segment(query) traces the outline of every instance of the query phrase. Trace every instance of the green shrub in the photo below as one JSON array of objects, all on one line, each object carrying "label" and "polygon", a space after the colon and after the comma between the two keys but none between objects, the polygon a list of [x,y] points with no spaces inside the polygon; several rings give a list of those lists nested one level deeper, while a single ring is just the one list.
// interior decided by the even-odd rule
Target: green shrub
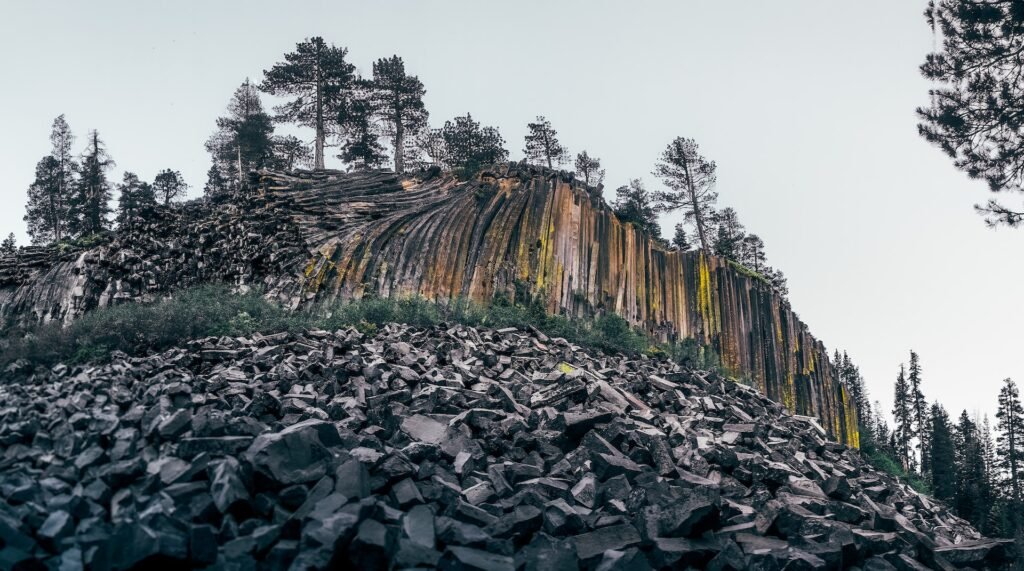
[{"label": "green shrub", "polygon": [[917,474],[907,472],[897,460],[890,455],[879,449],[875,448],[868,450],[862,450],[866,459],[876,468],[900,479],[909,484],[912,488],[920,493],[931,495],[932,492],[929,484]]},{"label": "green shrub", "polygon": [[294,314],[262,298],[257,292],[234,295],[226,285],[208,285],[182,290],[165,299],[152,303],[130,303],[89,311],[66,327],[55,324],[42,325],[25,332],[7,331],[8,343],[1,354],[4,363],[20,358],[50,366],[59,361],[82,362],[99,359],[114,351],[138,354],[164,349],[187,339],[215,335],[249,335],[257,331],[290,330],[298,324]]},{"label": "green shrub", "polygon": [[[334,330],[352,326],[370,335],[388,323],[404,323],[418,327],[427,327],[446,322],[497,328],[514,327],[524,330],[532,327],[551,337],[560,337],[582,346],[612,353],[640,354],[677,359],[689,353],[657,346],[644,332],[635,329],[622,317],[610,313],[589,321],[548,314],[542,296],[519,295],[522,304],[499,298],[493,304],[476,304],[461,298],[443,304],[418,297],[397,299],[370,297],[344,302],[324,302],[293,313],[263,298],[258,290],[236,295],[225,285],[205,285],[178,291],[153,303],[131,303],[90,311],[66,327],[52,324],[35,327],[25,332],[8,331],[6,345],[0,349],[0,362],[6,364],[21,357],[46,366],[62,361],[72,363],[103,360],[114,350],[137,355],[163,350],[189,339],[211,336],[237,336],[312,328]],[[692,348],[700,358],[693,366],[702,365],[713,352]]]},{"label": "green shrub", "polygon": [[720,356],[713,347],[701,345],[693,338],[685,338],[681,341],[673,342],[665,346],[665,350],[673,361],[695,369],[712,370],[723,374],[727,373],[723,369]]},{"label": "green shrub", "polygon": [[648,349],[651,344],[649,337],[633,329],[625,319],[615,314],[606,314],[598,317],[595,321],[591,332],[593,337],[592,341],[595,345],[615,351],[616,350],[628,353],[639,353]]}]

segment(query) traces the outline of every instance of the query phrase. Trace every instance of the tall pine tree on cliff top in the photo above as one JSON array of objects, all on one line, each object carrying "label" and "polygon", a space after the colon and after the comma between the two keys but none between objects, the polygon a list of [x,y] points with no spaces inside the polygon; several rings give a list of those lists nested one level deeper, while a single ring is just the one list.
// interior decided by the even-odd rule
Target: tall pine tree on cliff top
[{"label": "tall pine tree on cliff top", "polygon": [[106,172],[116,164],[110,157],[97,131],[93,129],[88,138],[88,146],[81,160],[80,175],[70,204],[72,228],[74,235],[87,236],[102,231],[109,226],[108,216],[111,212],[110,203],[112,196],[111,186],[106,177]]},{"label": "tall pine tree on cliff top", "polygon": [[697,143],[692,139],[678,137],[668,145],[657,164],[653,173],[661,179],[670,190],[655,193],[656,208],[660,211],[666,212],[683,209],[685,220],[695,225],[702,250],[706,253],[711,253],[711,243],[708,229],[717,199],[717,193],[713,190],[716,179],[716,164],[700,155]]},{"label": "tall pine tree on cliff top", "polygon": [[[940,147],[971,178],[984,180],[992,191],[1024,192],[1024,93],[1024,5],[1018,0],[967,1],[963,0],[931,0],[925,13],[928,22],[942,40],[941,50],[928,56],[921,68],[923,75],[934,82],[931,106],[917,109],[920,119],[919,131],[924,138]],[[1024,223],[1024,204],[1011,208],[991,199],[986,206],[976,206],[990,225],[1005,224],[1013,227]]]},{"label": "tall pine tree on cliff top", "polygon": [[61,199],[59,179],[60,169],[58,161],[50,154],[40,160],[36,167],[34,180],[28,189],[28,198],[24,220],[27,225],[27,230],[33,244],[47,244],[65,235],[69,227],[68,210],[67,206]]},{"label": "tall pine tree on cliff top", "polygon": [[568,152],[557,139],[557,132],[546,118],[538,115],[536,122],[528,123],[528,132],[525,138],[525,147],[523,152],[528,160],[545,164],[549,168],[553,168],[554,163],[560,165],[565,162]]},{"label": "tall pine tree on cliff top", "polygon": [[216,120],[217,129],[206,143],[206,149],[210,153],[220,173],[215,178],[211,172],[208,187],[222,190],[229,185],[225,179],[231,179],[236,189],[246,180],[246,173],[267,166],[273,161],[272,122],[270,116],[265,112],[257,88],[246,79],[235,91],[227,108],[227,115]]},{"label": "tall pine tree on cliff top", "polygon": [[590,156],[585,149],[577,155],[575,161],[575,170],[576,174],[586,185],[595,187],[599,185],[603,182],[605,174],[605,170],[601,168],[601,163],[599,158]]},{"label": "tall pine tree on cliff top", "polygon": [[71,213],[70,206],[74,189],[74,173],[77,167],[71,152],[74,138],[62,114],[53,121],[50,138],[52,146],[51,154],[45,157],[37,163],[35,180],[28,189],[28,200],[24,218],[28,227],[28,232],[33,243],[42,244],[60,240],[66,237],[71,227]]},{"label": "tall pine tree on cliff top", "polygon": [[52,207],[55,213],[61,213],[63,219],[53,225],[54,239],[59,241],[64,237],[68,224],[68,204],[75,182],[75,172],[78,166],[74,159],[72,152],[74,137],[62,113],[53,121],[50,138],[51,144],[51,154],[57,161],[56,193]]},{"label": "tall pine tree on cliff top", "polygon": [[379,118],[384,122],[387,131],[391,136],[394,153],[394,167],[397,174],[405,171],[406,146],[407,137],[414,136],[427,126],[428,116],[423,100],[425,89],[418,77],[408,75],[405,70],[404,60],[396,55],[389,58],[383,58],[373,63],[372,93],[374,108]]},{"label": "tall pine tree on cliff top", "polygon": [[314,168],[321,171],[324,167],[324,150],[327,136],[340,127],[336,120],[342,110],[348,91],[356,80],[354,65],[346,61],[347,49],[329,45],[320,37],[313,37],[297,44],[295,51],[284,55],[285,60],[264,71],[264,79],[259,88],[272,95],[295,96],[293,100],[274,108],[277,113],[276,120],[296,123],[315,129]]}]

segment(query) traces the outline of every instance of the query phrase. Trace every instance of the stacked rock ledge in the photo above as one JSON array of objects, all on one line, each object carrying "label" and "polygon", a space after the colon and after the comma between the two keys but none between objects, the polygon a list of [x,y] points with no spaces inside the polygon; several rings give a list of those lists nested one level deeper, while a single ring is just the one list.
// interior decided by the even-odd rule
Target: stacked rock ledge
[{"label": "stacked rock ledge", "polygon": [[292,308],[324,298],[357,298],[369,294],[390,297],[420,296],[442,302],[463,298],[486,304],[497,296],[514,299],[520,294],[542,299],[549,311],[573,318],[615,313],[663,340],[691,339],[717,352],[726,370],[795,413],[815,417],[836,440],[856,447],[859,441],[854,400],[837,378],[824,345],[813,337],[788,304],[765,283],[739,271],[725,259],[667,250],[631,225],[620,222],[592,189],[574,180],[571,174],[515,163],[487,168],[467,183],[434,169],[402,177],[388,171],[257,173],[250,195],[223,202],[200,201],[158,209],[154,217],[129,231],[115,233],[94,245],[22,249],[19,255],[0,258],[0,322],[20,324],[54,321],[66,323],[92,308],[159,298],[175,289],[208,282],[226,283],[243,288],[256,286]]}]

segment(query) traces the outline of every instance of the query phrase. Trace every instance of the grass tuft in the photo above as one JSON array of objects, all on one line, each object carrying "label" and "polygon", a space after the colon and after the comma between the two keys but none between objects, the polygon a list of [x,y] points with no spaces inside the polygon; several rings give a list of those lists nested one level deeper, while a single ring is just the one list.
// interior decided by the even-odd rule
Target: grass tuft
[{"label": "grass tuft", "polygon": [[459,300],[443,304],[416,297],[397,299],[370,297],[352,301],[324,303],[293,312],[263,298],[259,292],[235,294],[225,285],[204,285],[177,291],[168,297],[152,303],[129,303],[90,311],[65,327],[58,324],[46,324],[24,329],[8,329],[0,346],[0,365],[23,359],[35,365],[51,366],[59,362],[74,364],[105,361],[116,351],[138,356],[161,351],[190,339],[212,336],[239,336],[314,328],[332,330],[353,326],[368,334],[387,323],[404,323],[421,328],[446,323],[460,323],[472,326],[534,328],[551,337],[562,337],[575,344],[612,353],[662,355],[702,365],[709,354],[690,343],[659,346],[645,333],[634,328],[622,317],[611,314],[584,321],[548,314],[538,298],[519,304],[500,299],[487,306]]}]

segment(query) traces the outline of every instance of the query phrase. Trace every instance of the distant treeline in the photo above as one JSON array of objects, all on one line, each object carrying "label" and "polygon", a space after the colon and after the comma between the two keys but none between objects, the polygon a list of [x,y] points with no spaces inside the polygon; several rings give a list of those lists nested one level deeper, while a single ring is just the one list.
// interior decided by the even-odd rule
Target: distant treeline
[{"label": "distant treeline", "polygon": [[908,366],[901,364],[895,380],[891,429],[880,401],[871,402],[858,368],[845,352],[836,351],[833,360],[840,378],[853,394],[860,421],[861,448],[878,466],[906,478],[912,485],[946,503],[959,515],[988,536],[1016,537],[1021,529],[1022,483],[1024,467],[1024,407],[1018,387],[1012,379],[1005,379],[999,393],[994,428],[986,416],[971,416],[965,409],[954,420],[941,403],[933,402],[929,404],[922,390],[923,373],[919,355],[910,350]]}]

